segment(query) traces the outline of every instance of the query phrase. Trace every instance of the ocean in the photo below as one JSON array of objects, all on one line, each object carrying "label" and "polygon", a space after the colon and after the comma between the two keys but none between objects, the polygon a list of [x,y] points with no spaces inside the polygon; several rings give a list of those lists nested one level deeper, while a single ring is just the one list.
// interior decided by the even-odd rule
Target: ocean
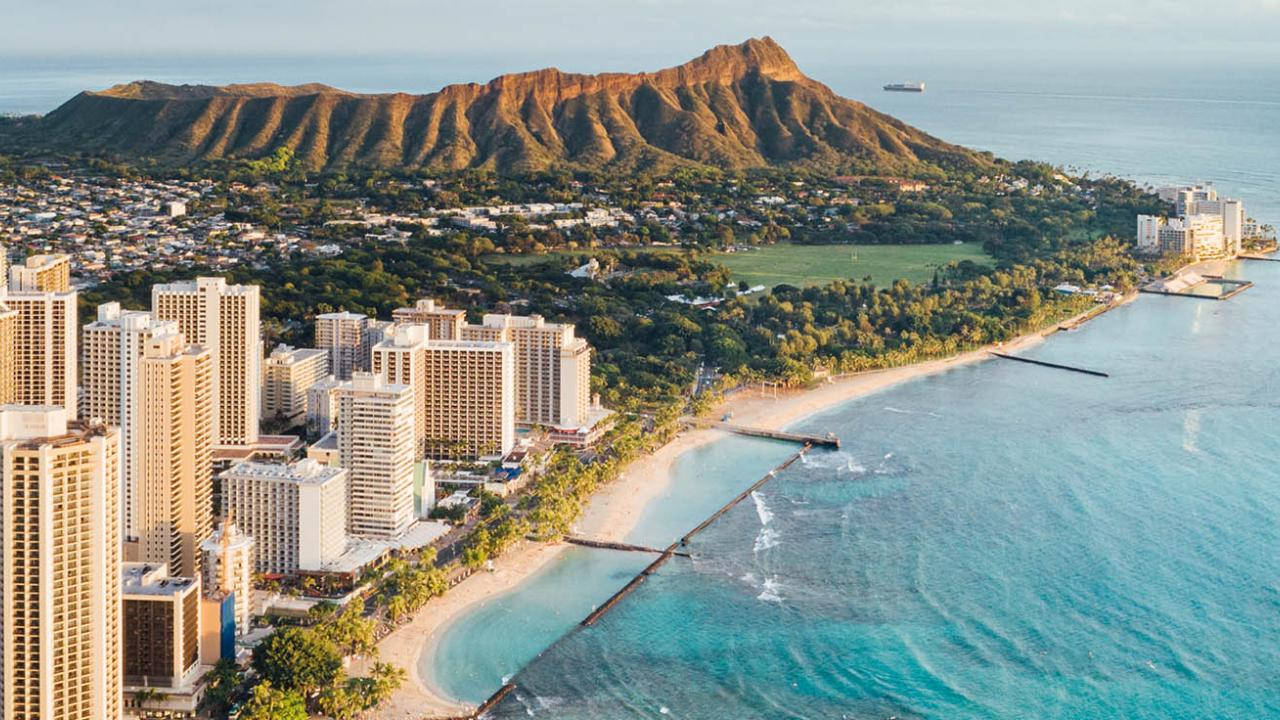
[{"label": "ocean", "polygon": [[[1280,321],[1280,265],[1252,261],[1232,270],[1258,285],[1226,303],[1149,295],[1025,352],[1029,357],[1106,371],[1108,379],[995,360],[912,381],[808,419],[798,428],[841,435],[842,451],[813,451],[691,542],[692,560],[672,560],[589,629],[574,627],[587,605],[600,602],[646,561],[590,550],[579,551],[507,596],[468,615],[449,631],[430,670],[443,688],[471,701],[482,699],[510,674],[519,687],[494,710],[493,717],[604,718],[1071,718],[1280,717],[1280,481],[1272,435],[1280,417],[1280,376],[1273,354],[1275,328]],[[761,475],[790,448],[771,442],[733,439],[703,447],[680,463],[665,511],[680,515],[681,530],[699,513],[682,495],[714,489],[723,500]],[[635,538],[663,544],[681,533],[647,518]],[[527,624],[553,615],[565,635],[543,651],[533,649],[555,634],[550,627],[524,635]]]}]

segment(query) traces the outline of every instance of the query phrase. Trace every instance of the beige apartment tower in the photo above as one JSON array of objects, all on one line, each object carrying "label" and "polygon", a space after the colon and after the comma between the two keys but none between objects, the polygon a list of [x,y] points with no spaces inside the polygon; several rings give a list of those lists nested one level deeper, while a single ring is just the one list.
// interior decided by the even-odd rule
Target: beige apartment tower
[{"label": "beige apartment tower", "polygon": [[8,285],[11,290],[21,291],[65,293],[71,291],[70,276],[70,256],[65,254],[51,254],[26,257],[24,264],[10,267],[8,271],[9,277]]},{"label": "beige apartment tower", "polygon": [[255,572],[290,575],[300,571],[319,571],[344,553],[347,546],[347,471],[339,467],[328,467],[308,458],[291,464],[280,463],[240,462],[221,474],[222,490],[222,516],[235,518],[240,527],[255,539]]},{"label": "beige apartment tower", "polygon": [[98,305],[96,320],[83,327],[81,347],[82,361],[82,399],[80,414],[84,420],[95,419],[118,428],[121,436],[121,464],[123,532],[126,541],[136,540],[137,510],[136,501],[138,478],[135,460],[139,455],[140,434],[134,431],[140,410],[141,395],[139,381],[144,342],[156,335],[177,333],[177,323],[157,321],[150,312],[122,310],[118,302]]},{"label": "beige apartment tower", "polygon": [[134,431],[140,439],[137,459],[137,560],[166,565],[174,576],[200,577],[202,560],[200,545],[212,532],[213,361],[209,349],[187,344],[182,332],[172,332],[147,339],[140,362],[140,406]]},{"label": "beige apartment tower", "polygon": [[286,345],[278,345],[264,362],[262,410],[264,420],[278,420],[290,424],[303,422],[307,414],[307,391],[318,381],[328,376],[329,353],[320,349],[296,348]]},{"label": "beige apartment tower", "polygon": [[507,342],[459,341],[438,341],[426,339],[428,328],[421,325],[399,326],[395,339],[374,347],[374,370],[385,382],[411,385],[415,395],[415,435],[420,456],[440,460],[471,460],[499,458],[510,452],[515,444],[515,378],[513,345]]},{"label": "beige apartment tower", "polygon": [[8,404],[16,402],[17,385],[16,380],[16,340],[18,328],[19,312],[11,309],[0,299],[0,405]]},{"label": "beige apartment tower", "polygon": [[118,435],[113,428],[68,422],[69,411],[58,406],[6,406],[0,409],[0,546],[4,553],[0,577],[0,702],[5,720],[118,720],[122,719],[121,544],[118,521]]},{"label": "beige apartment tower", "polygon": [[235,618],[237,635],[245,635],[251,628],[252,580],[255,540],[238,529],[234,522],[224,518],[218,528],[202,545],[204,556],[204,593],[209,596],[224,597],[228,593],[234,593]]},{"label": "beige apartment tower", "polygon": [[187,341],[209,349],[213,364],[214,426],[215,445],[224,448],[257,444],[259,434],[262,352],[260,329],[260,288],[255,285],[230,285],[220,277],[201,277],[194,281],[155,285],[152,290],[152,310],[158,320],[175,320]]},{"label": "beige apartment tower", "polygon": [[415,449],[414,395],[412,386],[385,383],[380,376],[370,373],[358,372],[338,389],[338,413],[337,434],[340,465],[348,471],[348,532],[354,535],[391,538],[401,535],[413,522]]},{"label": "beige apartment tower", "polygon": [[481,325],[468,325],[463,328],[463,340],[513,343],[515,352],[516,418],[519,423],[560,427],[576,427],[587,423],[590,402],[590,346],[584,339],[576,337],[574,324],[548,323],[539,315],[525,316],[486,314]]},{"label": "beige apartment tower", "polygon": [[71,418],[77,415],[78,321],[76,292],[52,292],[11,289],[4,296],[2,304],[15,313],[13,333],[13,402],[25,405],[55,405],[67,409]]},{"label": "beige apartment tower", "polygon": [[429,332],[428,337],[432,340],[462,340],[462,331],[466,321],[466,314],[464,310],[447,308],[439,305],[432,299],[422,299],[417,301],[414,307],[396,308],[391,314],[396,325],[427,325]]},{"label": "beige apartment tower", "polygon": [[341,381],[349,380],[353,372],[368,370],[369,342],[367,325],[369,318],[363,314],[344,311],[317,315],[315,321],[315,339],[317,347],[329,353],[330,372]]}]

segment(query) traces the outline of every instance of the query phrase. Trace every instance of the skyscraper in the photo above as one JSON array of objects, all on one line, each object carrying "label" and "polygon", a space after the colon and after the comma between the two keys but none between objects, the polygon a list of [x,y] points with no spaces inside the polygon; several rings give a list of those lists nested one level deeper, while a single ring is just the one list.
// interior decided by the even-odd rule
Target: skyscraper
[{"label": "skyscraper", "polygon": [[347,470],[323,465],[308,458],[291,464],[279,463],[240,462],[221,474],[222,490],[222,517],[235,517],[239,526],[255,538],[255,570],[260,573],[292,574],[300,570],[322,570],[326,564],[342,555],[347,545]]},{"label": "skyscraper", "polygon": [[375,346],[373,368],[385,382],[412,385],[415,397],[415,433],[419,455],[435,459],[471,460],[504,456],[513,448],[515,440],[515,382],[513,345],[509,342],[445,341],[427,340],[427,326],[419,325],[398,326],[395,338]]},{"label": "skyscraper", "polygon": [[338,389],[338,440],[340,465],[348,470],[348,529],[351,534],[386,538],[398,536],[412,524],[414,503],[413,490],[415,454],[414,395],[412,386],[384,383],[379,375],[358,372]]},{"label": "skyscraper", "polygon": [[122,716],[121,662],[122,652],[118,501],[119,437],[113,428],[68,422],[69,411],[58,406],[24,407],[11,405],[0,408],[0,548],[3,554],[3,570],[0,574],[0,702],[5,720],[119,720]]},{"label": "skyscraper", "polygon": [[262,349],[260,330],[260,288],[255,285],[228,285],[224,278],[203,277],[196,280],[154,286],[152,292],[152,309],[157,319],[177,321],[187,341],[208,348],[212,355],[213,375],[215,444],[221,447],[252,445],[257,442],[259,433]]},{"label": "skyscraper", "polygon": [[590,402],[590,346],[584,339],[575,337],[575,328],[573,324],[547,323],[540,315],[524,316],[486,314],[481,325],[470,325],[463,327],[463,340],[510,342],[514,344],[516,387],[516,418],[519,423],[565,427],[579,426],[587,420]]},{"label": "skyscraper", "polygon": [[141,438],[134,430],[141,400],[139,377],[144,343],[156,334],[172,334],[177,332],[177,323],[157,321],[150,312],[122,310],[118,302],[100,304],[97,309],[97,320],[84,326],[82,333],[82,376],[83,402],[79,413],[84,420],[96,419],[119,429],[121,436],[123,534],[126,541],[136,540],[137,510],[136,504],[137,470],[135,460]]},{"label": "skyscraper", "polygon": [[212,531],[212,501],[213,373],[211,352],[203,347],[187,344],[181,332],[152,335],[144,344],[140,366],[140,404],[134,431],[139,438],[137,506],[138,561],[167,565],[172,575],[200,576],[202,558],[199,547]]},{"label": "skyscraper", "polygon": [[25,405],[54,405],[66,408],[70,417],[77,415],[78,322],[77,307],[78,298],[75,292],[48,292],[36,290],[17,290],[10,288],[3,298],[4,306],[17,313],[14,319],[13,344],[13,402]]},{"label": "skyscraper", "polygon": [[369,339],[367,326],[369,318],[363,314],[344,311],[316,315],[315,323],[315,334],[316,346],[329,352],[331,373],[339,379],[345,381],[350,379],[353,372],[368,370]]}]

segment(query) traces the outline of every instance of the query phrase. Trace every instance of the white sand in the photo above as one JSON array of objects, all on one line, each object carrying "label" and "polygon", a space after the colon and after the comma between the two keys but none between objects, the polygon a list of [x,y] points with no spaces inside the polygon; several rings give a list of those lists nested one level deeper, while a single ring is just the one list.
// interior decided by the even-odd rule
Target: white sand
[{"label": "white sand", "polygon": [[[432,655],[445,629],[468,609],[515,588],[561,554],[569,545],[562,543],[535,543],[523,541],[494,562],[494,572],[478,572],[442,596],[429,602],[409,623],[397,629],[381,642],[379,659],[405,668],[409,678],[392,699],[374,713],[372,717],[399,720],[461,716],[475,709],[446,697],[418,672],[422,657]],[[945,371],[990,357],[986,348],[944,359],[844,376],[805,390],[747,390],[734,393],[713,412],[716,418],[729,411],[735,424],[778,430],[807,416],[912,379]],[[670,485],[672,464],[683,453],[724,436],[722,430],[687,430],[656,452],[633,461],[618,480],[600,489],[592,498],[576,530],[585,536],[620,541],[634,528],[646,507]],[[1041,342],[1051,331],[1027,334],[998,348],[1005,352],[1025,349]],[[1075,325],[1086,313],[1057,325]],[[1120,302],[1133,301],[1136,293]]]}]

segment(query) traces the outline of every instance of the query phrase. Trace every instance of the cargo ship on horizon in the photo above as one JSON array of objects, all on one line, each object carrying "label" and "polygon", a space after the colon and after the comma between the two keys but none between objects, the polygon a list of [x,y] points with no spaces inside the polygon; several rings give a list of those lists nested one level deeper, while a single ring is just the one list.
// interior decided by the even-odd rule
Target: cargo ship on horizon
[{"label": "cargo ship on horizon", "polygon": [[925,83],[920,82],[918,83],[891,83],[883,86],[883,91],[898,92],[912,92],[921,93],[925,91]]}]

